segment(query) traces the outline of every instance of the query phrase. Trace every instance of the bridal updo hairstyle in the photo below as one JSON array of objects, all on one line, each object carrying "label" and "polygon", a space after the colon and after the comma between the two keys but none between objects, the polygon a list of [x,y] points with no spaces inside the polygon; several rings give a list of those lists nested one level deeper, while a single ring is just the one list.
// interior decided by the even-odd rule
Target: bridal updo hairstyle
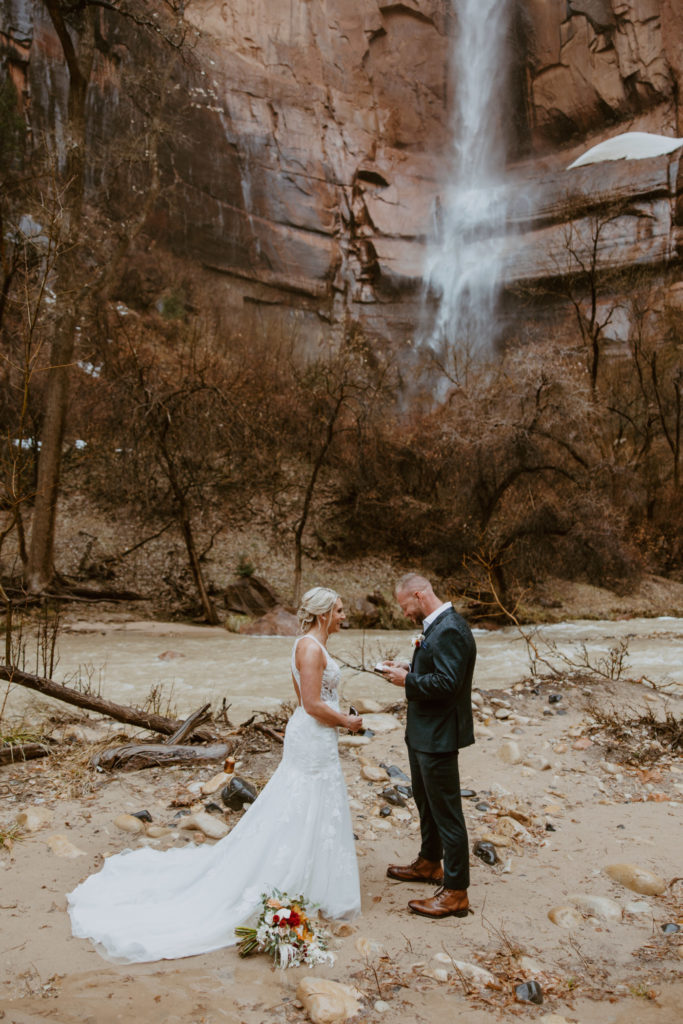
[{"label": "bridal updo hairstyle", "polygon": [[302,599],[297,614],[302,633],[307,633],[314,625],[318,616],[322,616],[331,612],[339,595],[331,589],[322,587],[315,587],[305,593]]}]

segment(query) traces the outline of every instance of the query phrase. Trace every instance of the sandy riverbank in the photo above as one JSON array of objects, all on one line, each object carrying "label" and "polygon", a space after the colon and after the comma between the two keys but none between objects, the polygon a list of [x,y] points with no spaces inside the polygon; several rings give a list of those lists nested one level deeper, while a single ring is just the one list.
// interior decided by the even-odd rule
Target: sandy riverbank
[{"label": "sandy riverbank", "polygon": [[[523,687],[484,694],[476,745],[461,754],[463,785],[477,792],[465,802],[471,841],[493,833],[501,860],[492,867],[471,856],[473,918],[433,922],[407,913],[406,901],[423,890],[386,879],[386,863],[411,860],[417,851],[415,813],[378,817],[383,784],[361,778],[362,759],[407,768],[401,724],[358,749],[343,747],[343,760],[353,812],[362,882],[363,913],[350,934],[333,938],[337,962],[312,973],[356,985],[366,994],[358,1020],[443,1024],[455,1019],[474,1024],[491,1019],[540,1019],[552,1013],[579,1024],[672,1024],[681,1017],[681,934],[663,935],[661,924],[683,921],[680,881],[657,896],[639,895],[609,878],[605,865],[629,861],[667,881],[683,874],[680,858],[683,767],[666,749],[652,753],[651,737],[626,741],[640,751],[641,767],[620,763],[628,749],[600,729],[586,702],[631,714],[681,715],[681,699],[636,685],[615,682],[598,686],[541,687],[538,695]],[[101,863],[102,857],[146,841],[160,847],[196,841],[196,835],[175,829],[159,841],[127,834],[112,823],[119,813],[148,809],[156,823],[173,822],[172,799],[215,770],[178,768],[103,775],[84,767],[82,742],[118,732],[118,726],[91,720],[77,742],[57,758],[1,768],[2,824],[7,829],[21,809],[36,805],[48,807],[51,821],[8,848],[0,847],[2,977],[0,981],[0,1016],[19,1024],[41,1020],[105,1024],[134,1016],[146,1022],[257,1024],[306,1020],[294,997],[303,969],[274,973],[263,956],[240,962],[234,949],[173,962],[128,966],[106,964],[87,942],[71,938],[64,894]],[[262,741],[260,752],[243,750],[241,772],[263,784],[279,759],[279,748]],[[468,986],[443,955],[491,970],[496,987]],[[543,1006],[514,1002],[514,985],[533,977],[545,992]],[[575,896],[608,898],[607,909],[619,919],[605,919],[576,911]],[[573,926],[569,929],[551,923],[547,912],[557,905],[574,906]],[[53,853],[55,834],[65,837],[80,853],[70,858]],[[507,741],[517,744],[520,759],[512,764],[500,757]],[[508,701],[510,715],[497,719],[492,700]],[[549,704],[549,693],[561,693],[562,701]],[[379,996],[389,1009],[374,1009]]]}]

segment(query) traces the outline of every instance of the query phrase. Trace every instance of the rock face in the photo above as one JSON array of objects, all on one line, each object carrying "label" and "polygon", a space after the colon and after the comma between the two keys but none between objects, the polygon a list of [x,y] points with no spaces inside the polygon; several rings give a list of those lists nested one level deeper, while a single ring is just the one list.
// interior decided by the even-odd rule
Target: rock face
[{"label": "rock face", "polygon": [[[314,3],[291,0],[196,0],[187,10],[202,33],[196,48],[197,69],[180,71],[173,85],[179,98],[178,130],[163,158],[165,180],[173,183],[173,205],[164,197],[150,222],[156,237],[206,268],[216,295],[246,327],[281,324],[313,344],[350,317],[371,335],[404,343],[413,336],[419,319],[421,276],[434,205],[447,173],[450,95],[449,56],[458,25],[450,0],[320,0]],[[514,182],[513,217],[519,232],[511,249],[507,284],[538,282],[565,272],[566,227],[588,232],[594,208],[614,196],[630,209],[611,225],[603,261],[675,267],[680,261],[683,218],[683,172],[680,149],[666,158],[565,170],[575,156],[601,139],[633,128],[680,136],[683,89],[683,10],[678,0],[516,0],[509,91],[514,114],[509,144]],[[37,130],[65,103],[65,66],[44,6],[36,0],[7,0],[0,15],[0,33],[10,70]],[[136,35],[104,17],[90,112],[105,132],[114,130],[121,115],[117,63],[137,60]]]}]

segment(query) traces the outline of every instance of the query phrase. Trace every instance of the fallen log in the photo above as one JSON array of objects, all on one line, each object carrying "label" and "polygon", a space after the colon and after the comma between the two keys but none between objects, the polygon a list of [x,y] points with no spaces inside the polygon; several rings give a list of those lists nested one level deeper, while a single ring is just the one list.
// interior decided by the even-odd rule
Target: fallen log
[{"label": "fallen log", "polygon": [[211,718],[210,709],[211,705],[208,703],[188,717],[172,735],[168,739],[164,740],[164,744],[170,746],[180,744],[182,740],[193,732],[194,728]]},{"label": "fallen log", "polygon": [[17,744],[7,743],[0,746],[0,765],[25,761],[48,756],[50,752],[48,744],[36,743]]},{"label": "fallen log", "polygon": [[205,746],[194,746],[180,745],[170,746],[163,744],[131,744],[102,751],[94,755],[91,761],[91,766],[109,771],[118,770],[135,770],[147,768],[211,761],[222,761],[234,750],[234,744],[222,743]]},{"label": "fallen log", "polygon": [[256,730],[280,743],[284,743],[284,735],[270,727],[262,723],[254,723],[253,728]]},{"label": "fallen log", "polygon": [[[185,723],[157,714],[118,704],[92,694],[85,694],[69,687],[64,686],[50,679],[26,673],[16,668],[0,665],[0,680],[5,680],[10,683],[23,686],[57,700],[105,715],[115,720],[170,736],[177,732]],[[215,730],[201,725],[192,731],[192,738],[203,741],[211,741],[219,738]]]}]

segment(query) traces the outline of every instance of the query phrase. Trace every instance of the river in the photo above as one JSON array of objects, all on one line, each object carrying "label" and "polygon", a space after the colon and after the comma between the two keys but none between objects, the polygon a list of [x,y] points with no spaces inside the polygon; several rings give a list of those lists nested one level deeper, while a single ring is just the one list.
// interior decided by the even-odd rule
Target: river
[{"label": "river", "polygon": [[[59,661],[53,677],[68,684],[79,678],[106,698],[124,704],[142,704],[153,686],[161,696],[161,711],[187,715],[206,701],[218,708],[224,698],[230,706],[230,718],[238,724],[255,711],[272,709],[292,696],[289,667],[292,638],[240,636],[217,627],[151,622],[75,622],[64,627],[59,639]],[[579,662],[585,652],[593,664],[621,642],[628,644],[622,675],[637,680],[644,678],[657,686],[683,695],[683,618],[659,617],[609,621],[582,620],[536,627],[533,640],[545,656],[550,646]],[[475,630],[478,652],[474,686],[485,690],[506,688],[531,673],[526,644],[514,626],[495,631]],[[410,657],[411,632],[346,630],[331,639],[330,650],[352,665],[371,665],[387,656]],[[347,704],[362,696],[385,703],[397,698],[397,691],[374,674],[343,668],[343,699]],[[12,687],[5,712],[12,717],[41,700],[33,692]],[[26,671],[35,671],[37,666],[26,663]]]}]

